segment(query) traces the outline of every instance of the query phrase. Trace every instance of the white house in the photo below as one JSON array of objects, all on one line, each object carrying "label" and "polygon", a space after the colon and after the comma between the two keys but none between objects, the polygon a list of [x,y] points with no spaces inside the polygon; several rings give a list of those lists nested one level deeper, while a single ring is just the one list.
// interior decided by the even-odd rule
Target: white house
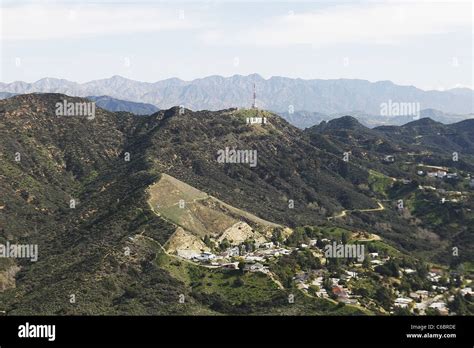
[{"label": "white house", "polygon": [[446,303],[442,302],[434,302],[429,305],[429,308],[433,309],[437,309],[441,314],[448,314],[448,310],[446,307]]},{"label": "white house", "polygon": [[256,272],[264,272],[266,271],[266,267],[263,265],[259,263],[254,263],[256,264],[249,264],[245,265],[244,269],[245,271]]},{"label": "white house", "polygon": [[397,298],[394,303],[394,306],[402,308],[407,308],[409,304],[413,302],[413,299],[409,298],[405,298],[399,297],[401,298]]},{"label": "white house", "polygon": [[212,253],[208,252],[202,252],[201,255],[200,255],[194,258],[200,261],[207,261],[215,259],[216,257],[217,256]]},{"label": "white house", "polygon": [[274,247],[274,243],[270,241],[271,242],[262,243],[261,246],[263,248],[269,249]]}]

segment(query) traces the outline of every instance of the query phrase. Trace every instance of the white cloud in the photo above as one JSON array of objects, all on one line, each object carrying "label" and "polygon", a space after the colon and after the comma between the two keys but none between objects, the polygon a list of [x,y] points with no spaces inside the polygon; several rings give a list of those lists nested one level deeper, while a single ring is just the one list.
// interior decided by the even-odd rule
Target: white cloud
[{"label": "white cloud", "polygon": [[178,10],[158,7],[153,5],[138,6],[128,5],[88,4],[82,6],[53,3],[38,4],[33,2],[27,4],[6,6],[1,9],[2,29],[2,40],[38,40],[64,38],[71,38],[115,34],[124,34],[140,32],[152,32],[166,30],[175,30],[192,29],[200,27],[202,22],[185,15],[184,19]]},{"label": "white cloud", "polygon": [[470,30],[472,23],[472,2],[452,2],[407,2],[395,3],[391,2],[350,5],[341,4],[316,11],[299,13],[297,12],[265,19],[253,27],[235,32],[227,32],[215,33],[210,37],[203,37],[204,42],[211,44],[235,43],[259,45],[276,45],[308,44],[315,45],[350,43],[395,43],[405,39],[416,38],[426,35]]}]

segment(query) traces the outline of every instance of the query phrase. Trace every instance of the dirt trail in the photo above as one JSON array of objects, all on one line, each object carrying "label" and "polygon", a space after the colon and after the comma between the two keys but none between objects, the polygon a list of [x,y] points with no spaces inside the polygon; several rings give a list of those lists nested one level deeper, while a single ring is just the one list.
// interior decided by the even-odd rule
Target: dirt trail
[{"label": "dirt trail", "polygon": [[339,218],[343,217],[347,215],[347,213],[356,212],[374,212],[381,211],[385,210],[385,207],[379,202],[377,202],[377,203],[379,207],[378,208],[362,209],[344,210],[340,213],[339,214],[332,217],[328,217],[328,221],[333,220],[331,219]]}]

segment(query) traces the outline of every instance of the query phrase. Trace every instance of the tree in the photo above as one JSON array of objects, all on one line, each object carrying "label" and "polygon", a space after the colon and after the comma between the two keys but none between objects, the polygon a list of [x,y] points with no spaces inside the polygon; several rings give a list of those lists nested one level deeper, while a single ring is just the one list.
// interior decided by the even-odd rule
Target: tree
[{"label": "tree", "polygon": [[406,308],[396,307],[394,310],[394,315],[399,316],[411,316],[412,314],[408,308]]},{"label": "tree", "polygon": [[382,287],[378,288],[375,294],[375,298],[380,305],[386,309],[388,309],[391,305],[391,295],[390,291],[386,288],[385,287]]},{"label": "tree", "polygon": [[238,277],[234,280],[233,285],[235,287],[240,287],[244,285],[245,284],[242,278],[240,277]]},{"label": "tree", "polygon": [[282,229],[279,227],[278,227],[273,230],[272,235],[271,241],[276,244],[278,243],[282,243],[283,242],[283,238]]},{"label": "tree", "polygon": [[458,315],[465,315],[469,314],[468,311],[466,304],[466,301],[459,292],[454,296],[454,300],[449,304],[449,308]]},{"label": "tree", "polygon": [[200,176],[204,175],[204,170],[203,161],[201,160],[194,160],[192,164],[192,166],[194,173]]},{"label": "tree", "polygon": [[428,274],[428,267],[427,265],[422,263],[423,264],[419,264],[416,268],[417,273],[420,278],[426,278]]},{"label": "tree", "polygon": [[242,261],[241,260],[238,264],[238,268],[242,274],[244,273],[245,263]]},{"label": "tree", "polygon": [[209,236],[207,235],[205,235],[203,240],[204,244],[210,248],[212,248],[212,243]]},{"label": "tree", "polygon": [[332,257],[334,258],[327,258],[326,260],[327,265],[327,269],[331,272],[335,274],[339,274],[341,270],[340,259],[336,257]]},{"label": "tree", "polygon": [[363,261],[362,263],[362,267],[368,269],[370,266],[370,256],[365,256]]},{"label": "tree", "polygon": [[374,270],[379,274],[391,277],[399,277],[399,270],[398,266],[394,261],[390,260],[386,264],[377,266]]},{"label": "tree", "polygon": [[343,232],[341,236],[341,243],[343,244],[347,244],[349,239],[349,234],[347,232]]},{"label": "tree", "polygon": [[220,248],[221,250],[225,250],[229,248],[230,246],[230,245],[229,241],[225,238],[220,244]]}]

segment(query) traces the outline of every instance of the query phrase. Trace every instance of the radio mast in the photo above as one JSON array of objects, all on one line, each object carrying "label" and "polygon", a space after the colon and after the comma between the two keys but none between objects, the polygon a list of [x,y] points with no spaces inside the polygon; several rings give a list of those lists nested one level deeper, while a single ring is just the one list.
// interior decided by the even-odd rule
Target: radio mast
[{"label": "radio mast", "polygon": [[253,87],[253,102],[252,107],[253,109],[257,109],[256,94],[256,85],[254,82]]}]

